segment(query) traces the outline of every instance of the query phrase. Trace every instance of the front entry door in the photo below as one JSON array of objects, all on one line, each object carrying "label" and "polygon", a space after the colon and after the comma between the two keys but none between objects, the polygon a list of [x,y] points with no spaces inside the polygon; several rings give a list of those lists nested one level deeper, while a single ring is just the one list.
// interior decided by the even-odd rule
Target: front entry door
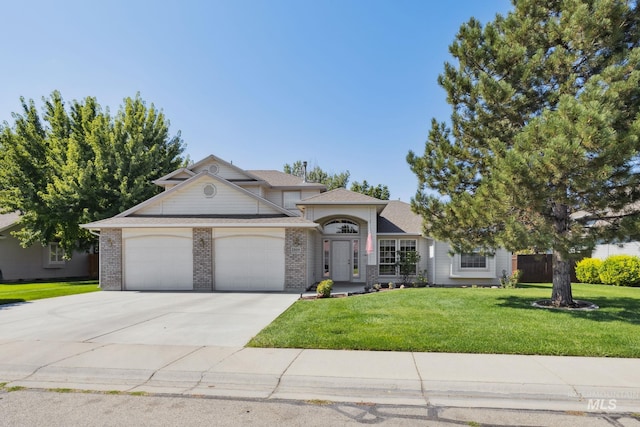
[{"label": "front entry door", "polygon": [[351,273],[350,246],[350,241],[332,241],[332,270],[333,268],[332,278],[334,282],[341,282],[350,281]]}]

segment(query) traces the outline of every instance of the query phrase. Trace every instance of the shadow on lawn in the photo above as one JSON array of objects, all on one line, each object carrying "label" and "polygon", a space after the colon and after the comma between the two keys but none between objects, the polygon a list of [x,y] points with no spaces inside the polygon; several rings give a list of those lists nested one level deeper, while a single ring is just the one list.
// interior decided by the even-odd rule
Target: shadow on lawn
[{"label": "shadow on lawn", "polygon": [[551,288],[550,284],[545,284],[539,283],[541,284],[531,283],[518,283],[517,288],[520,289],[547,289],[551,290]]},{"label": "shadow on lawn", "polygon": [[552,315],[570,316],[600,322],[605,322],[620,321],[633,324],[640,325],[640,314],[637,309],[638,300],[633,298],[612,298],[600,297],[588,298],[589,301],[601,307],[597,310],[589,311],[537,308],[532,306],[534,300],[529,297],[507,296],[509,297],[498,298],[499,306],[517,309],[545,311]]}]

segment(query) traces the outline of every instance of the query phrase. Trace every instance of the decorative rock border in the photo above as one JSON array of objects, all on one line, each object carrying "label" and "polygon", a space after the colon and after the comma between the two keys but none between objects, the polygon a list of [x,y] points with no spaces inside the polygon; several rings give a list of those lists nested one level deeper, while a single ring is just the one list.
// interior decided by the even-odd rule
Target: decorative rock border
[{"label": "decorative rock border", "polygon": [[532,303],[532,306],[537,308],[552,309],[560,310],[579,311],[591,311],[598,310],[599,306],[593,303],[588,301],[578,300],[574,300],[574,306],[566,307],[557,307],[553,305],[550,299],[546,299],[542,300],[539,300]]}]

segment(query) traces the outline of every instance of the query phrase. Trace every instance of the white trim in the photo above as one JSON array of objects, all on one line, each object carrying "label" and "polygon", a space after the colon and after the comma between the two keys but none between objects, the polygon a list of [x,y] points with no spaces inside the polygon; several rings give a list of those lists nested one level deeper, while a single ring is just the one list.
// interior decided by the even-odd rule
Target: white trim
[{"label": "white trim", "polygon": [[157,185],[160,185],[168,183],[175,183],[180,182],[185,180],[182,179],[171,179],[174,177],[182,173],[186,173],[192,177],[196,175],[194,172],[186,168],[180,168],[176,170],[157,179],[151,182]]},{"label": "white trim", "polygon": [[100,230],[103,228],[177,228],[234,228],[298,228],[319,229],[318,224],[280,223],[224,223],[220,224],[212,223],[177,223],[160,224],[156,223],[142,224],[111,223],[98,227],[94,226],[88,227],[84,224],[79,227],[91,230]]},{"label": "white trim", "polygon": [[206,171],[204,171],[151,198],[113,217],[115,218],[122,217],[126,217],[138,211],[143,208],[151,205],[163,199],[171,196],[174,192],[181,191],[183,187],[191,185],[196,182],[207,177],[212,179],[222,184],[235,189],[240,192],[247,195],[287,216],[298,216],[291,212],[281,207],[270,201],[259,196],[254,193],[239,186],[216,175],[213,175]]},{"label": "white trim", "polygon": [[486,260],[486,268],[461,268],[461,259],[460,254],[454,254],[450,259],[450,269],[449,278],[470,278],[474,279],[483,278],[496,278],[496,259],[495,255],[491,256],[485,256]]},{"label": "white trim", "polygon": [[201,160],[186,168],[192,171],[197,168],[201,165],[206,163],[212,160],[232,169],[241,174],[246,176],[250,179],[257,181],[263,181],[263,179],[247,171],[214,155],[209,155]]},{"label": "white trim", "polygon": [[[43,268],[62,268],[66,266],[66,261],[64,258],[64,251],[57,242],[49,242],[45,247],[45,256]],[[60,258],[58,260],[52,261],[52,255],[56,254],[56,258]],[[55,246],[55,250],[53,249]]]}]

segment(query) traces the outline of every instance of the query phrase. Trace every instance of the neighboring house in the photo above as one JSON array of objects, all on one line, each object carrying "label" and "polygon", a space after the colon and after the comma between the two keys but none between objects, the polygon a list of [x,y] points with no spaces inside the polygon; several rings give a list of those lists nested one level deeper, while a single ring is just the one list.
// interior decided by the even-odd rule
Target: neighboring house
[{"label": "neighboring house", "polygon": [[19,241],[10,233],[19,229],[19,213],[11,213],[7,214],[0,214],[0,281],[22,281],[43,280],[67,278],[83,278],[89,276],[89,255],[84,252],[75,252],[70,261],[63,258],[64,253],[57,243],[52,242],[44,246],[36,244],[26,248],[21,247]]},{"label": "neighboring house", "polygon": [[[640,256],[640,241],[631,240],[633,241],[623,242],[602,243],[596,244],[591,254],[592,258],[606,259],[607,257],[615,255],[625,255]],[[637,202],[620,211],[607,211],[604,216],[610,215],[614,217],[623,215],[637,211],[640,209],[640,204]],[[591,220],[586,222],[586,227],[611,226],[604,218],[599,220]],[[578,220],[590,215],[588,211],[580,211],[573,214],[571,218]]]},{"label": "neighboring house", "polygon": [[640,242],[636,241],[632,241],[630,242],[622,243],[600,244],[596,245],[592,253],[591,257],[596,258],[605,259],[610,256],[615,255],[625,255],[640,256]]},{"label": "neighboring house", "polygon": [[153,182],[166,191],[114,217],[82,226],[100,233],[100,284],[106,290],[285,291],[299,292],[324,279],[331,278],[334,282],[365,284],[399,282],[400,278],[396,262],[401,252],[418,251],[422,256],[415,273],[427,270],[429,283],[441,285],[474,284],[497,284],[503,269],[510,273],[511,254],[500,250],[492,258],[473,254],[449,256],[449,245],[423,236],[420,217],[411,212],[410,205],[397,201],[384,201],[343,189],[327,191],[325,186],[274,170],[244,170],[212,155],[186,168],[179,169]]}]

